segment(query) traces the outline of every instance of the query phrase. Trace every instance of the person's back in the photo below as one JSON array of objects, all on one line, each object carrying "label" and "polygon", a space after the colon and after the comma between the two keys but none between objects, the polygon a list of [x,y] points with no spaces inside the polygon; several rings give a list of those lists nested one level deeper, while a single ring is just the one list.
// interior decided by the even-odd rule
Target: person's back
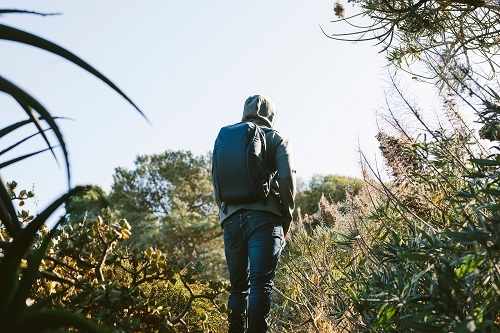
[{"label": "person's back", "polygon": [[265,130],[273,128],[276,112],[276,106],[266,96],[258,95],[248,98],[245,102],[242,121],[252,122],[264,128],[267,151],[267,161],[271,170],[275,175],[271,183],[271,192],[265,199],[235,204],[230,204],[216,200],[220,210],[220,219],[224,232],[225,251],[232,289],[228,304],[232,312],[229,316],[229,333],[254,333],[267,332],[267,321],[270,309],[270,296],[278,260],[285,243],[285,237],[291,225],[296,189],[296,182],[291,147],[288,141],[275,130]]}]

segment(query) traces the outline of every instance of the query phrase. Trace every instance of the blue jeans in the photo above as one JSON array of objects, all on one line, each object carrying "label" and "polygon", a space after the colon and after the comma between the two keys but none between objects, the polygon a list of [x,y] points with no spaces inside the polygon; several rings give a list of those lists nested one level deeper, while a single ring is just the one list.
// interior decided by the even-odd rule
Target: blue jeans
[{"label": "blue jeans", "polygon": [[270,308],[270,298],[276,269],[281,252],[285,244],[281,217],[264,211],[238,211],[223,221],[225,252],[226,260],[229,272],[232,289],[228,301],[228,307],[232,312],[228,315],[229,327],[229,333],[263,333],[267,331]]}]

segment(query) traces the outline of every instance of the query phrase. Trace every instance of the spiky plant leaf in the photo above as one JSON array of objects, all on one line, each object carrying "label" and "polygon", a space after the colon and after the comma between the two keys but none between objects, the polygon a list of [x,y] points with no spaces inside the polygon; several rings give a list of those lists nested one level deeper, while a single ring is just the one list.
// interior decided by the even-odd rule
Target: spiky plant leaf
[{"label": "spiky plant leaf", "polygon": [[49,150],[54,147],[50,147],[45,149],[44,149],[27,154],[23,155],[13,159],[7,161],[2,163],[0,163],[0,169],[25,159],[38,154]]},{"label": "spiky plant leaf", "polygon": [[132,100],[119,89],[115,84],[89,64],[74,54],[58,45],[47,40],[27,32],[15,28],[0,24],[0,39],[3,39],[21,43],[39,48],[62,57],[84,69],[101,80],[118,93],[130,103],[143,117],[147,119],[144,113],[134,104]]},{"label": "spiky plant leaf", "polygon": [[6,231],[13,237],[17,235],[17,233],[21,230],[21,226],[18,221],[16,211],[12,203],[11,196],[3,184],[4,184],[0,176],[0,220],[5,227]]},{"label": "spiky plant leaf", "polygon": [[32,291],[32,288],[40,274],[39,267],[50,245],[59,225],[65,220],[62,216],[57,223],[52,228],[48,234],[44,238],[39,248],[35,250],[33,254],[29,257],[26,270],[23,271],[22,277],[18,288],[13,298],[13,302],[9,308],[10,313],[7,318],[13,318],[27,307],[26,300],[30,295]]},{"label": "spiky plant leaf", "polygon": [[[9,134],[20,128],[25,125],[29,124],[32,121],[28,120],[23,120],[25,121],[21,121],[8,126],[2,129],[0,129],[0,138]],[[0,154],[1,156],[1,152]]]},{"label": "spiky plant leaf", "polygon": [[[68,183],[70,183],[70,175],[68,154],[65,142],[61,132],[52,115],[47,111],[45,107],[29,94],[15,84],[0,76],[0,90],[14,97],[23,107],[23,108],[33,122],[34,120],[31,110],[33,109],[45,120],[53,131],[62,148],[66,164]],[[46,143],[50,146],[50,144],[45,136]],[[37,128],[41,129],[38,124]]]},{"label": "spiky plant leaf", "polygon": [[[66,193],[56,200],[43,211],[30,223],[23,229],[19,232],[5,252],[3,260],[0,263],[0,289],[0,322],[7,320],[6,316],[12,303],[19,284],[18,279],[18,274],[22,260],[29,247],[31,246],[36,234],[52,214],[64,203],[73,196],[89,189],[90,187],[77,186]],[[3,186],[1,188],[6,192]]]}]

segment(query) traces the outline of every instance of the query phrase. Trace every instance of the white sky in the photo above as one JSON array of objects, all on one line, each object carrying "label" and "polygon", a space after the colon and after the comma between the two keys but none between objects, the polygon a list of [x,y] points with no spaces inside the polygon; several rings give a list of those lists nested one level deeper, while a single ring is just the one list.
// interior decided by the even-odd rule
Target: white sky
[{"label": "white sky", "polygon": [[[60,0],[3,0],[0,7],[62,13],[62,15],[45,17],[15,14],[0,16],[0,23],[13,26],[41,36],[70,50],[94,66],[121,88],[143,111],[151,121],[151,126],[121,97],[94,77],[63,59],[40,50],[7,41],[0,41],[0,74],[23,88],[39,100],[53,115],[73,118],[58,121],[70,152],[72,184],[97,184],[109,191],[115,166],[131,168],[137,155],[159,153],[169,149],[190,150],[197,155],[209,152],[220,126],[240,121],[244,100],[253,94],[267,94],[279,108],[275,128],[292,141],[298,176],[307,179],[315,173],[359,176],[358,145],[371,157],[377,153],[375,112],[382,105],[385,82],[384,57],[371,42],[357,44],[333,41],[324,36],[319,26],[332,33],[341,27],[328,23],[335,19],[333,8],[335,1],[315,0],[200,1]],[[29,190],[34,183],[41,209],[67,189],[64,170],[47,153],[2,170],[3,181],[16,180]],[[23,113],[6,95],[0,95],[0,128],[10,124]],[[35,149],[38,145],[33,142],[17,149],[16,156]],[[352,7],[345,3],[348,15]],[[0,150],[6,145],[4,138]]]}]

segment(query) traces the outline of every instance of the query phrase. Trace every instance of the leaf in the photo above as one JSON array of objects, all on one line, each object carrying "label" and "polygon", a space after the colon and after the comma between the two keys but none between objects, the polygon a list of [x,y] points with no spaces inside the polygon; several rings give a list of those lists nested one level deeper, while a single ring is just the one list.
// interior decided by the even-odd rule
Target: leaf
[{"label": "leaf", "polygon": [[473,259],[465,258],[470,256],[467,256],[463,258],[464,262],[457,268],[456,268],[455,272],[457,277],[462,278],[471,273],[485,260],[482,258]]},{"label": "leaf", "polygon": [[11,9],[0,9],[0,15],[3,14],[13,14],[11,13],[20,14],[33,14],[43,16],[56,15],[60,15],[57,13],[44,13],[32,11],[25,10]]},{"label": "leaf", "polygon": [[443,235],[448,237],[455,241],[455,242],[459,242],[465,244],[469,244],[477,242],[484,243],[492,237],[486,233],[478,231],[456,232],[448,231],[444,231]]},{"label": "leaf", "polygon": [[479,191],[485,193],[487,194],[490,194],[496,196],[500,196],[500,191],[499,189],[487,188],[488,189],[483,189]]},{"label": "leaf", "polygon": [[456,194],[457,196],[462,197],[473,198],[474,196],[474,194],[466,191],[457,191]]},{"label": "leaf", "polygon": [[10,305],[10,314],[9,318],[17,315],[26,305],[25,301],[29,296],[39,274],[39,267],[41,262],[44,257],[48,247],[50,244],[60,223],[64,221],[64,217],[61,217],[58,222],[54,225],[49,233],[44,238],[40,246],[28,260],[28,268],[23,272],[21,282],[13,298],[13,304]]},{"label": "leaf", "polygon": [[[19,105],[23,108],[29,117],[31,122],[32,123],[33,123],[38,130],[38,132],[43,138],[49,147],[52,154],[56,160],[58,160],[57,159],[44,130],[41,125],[39,119],[33,112],[33,111],[32,107],[28,104],[27,104],[22,101],[18,100]],[[54,123],[55,125],[54,118],[50,117],[49,121]]]},{"label": "leaf", "polygon": [[354,291],[350,286],[347,286],[349,295],[350,295],[350,297],[354,302],[356,306],[359,306],[359,300]]},{"label": "leaf", "polygon": [[5,189],[4,183],[0,176],[0,219],[5,227],[5,228],[11,237],[15,237],[20,230],[21,230],[21,226],[18,221],[16,211],[13,205],[11,200],[11,196],[6,188]]},{"label": "leaf", "polygon": [[498,212],[500,209],[500,204],[492,204],[487,207],[492,211],[490,212]]},{"label": "leaf", "polygon": [[496,160],[486,159],[470,159],[470,162],[477,165],[486,166],[500,166],[500,161]]},{"label": "leaf", "polygon": [[20,161],[30,157],[46,151],[55,147],[51,147],[44,149],[31,153],[23,155],[13,159],[7,161],[2,163],[0,163],[0,169],[13,164]]},{"label": "leaf", "polygon": [[[0,130],[0,138],[5,135],[6,135],[23,126],[29,124],[31,124],[31,120],[26,120],[14,124],[4,128],[4,129]],[[18,146],[41,133],[37,132],[24,138],[1,151],[0,150],[0,155],[2,155]],[[69,118],[59,117],[53,117],[54,121],[56,119],[67,119]],[[44,132],[51,130],[51,128],[47,128],[49,129],[43,129]],[[57,146],[55,146],[51,148],[55,148]]]},{"label": "leaf", "polygon": [[25,121],[21,121],[8,126],[0,130],[0,138],[1,138],[6,135],[27,124],[28,124],[32,121],[28,120],[23,120]]},{"label": "leaf", "polygon": [[[19,232],[5,251],[3,260],[0,263],[0,288],[0,321],[5,320],[5,315],[9,309],[13,297],[16,291],[16,287],[18,283],[18,271],[23,257],[32,243],[36,234],[46,221],[48,217],[60,207],[63,203],[76,194],[89,189],[90,187],[79,186],[72,189],[55,201],[47,208],[38,215],[35,219]],[[2,189],[5,191],[5,187],[0,187]]]},{"label": "leaf", "polygon": [[408,328],[413,329],[417,332],[422,332],[422,333],[426,332],[431,333],[440,332],[440,325],[436,325],[432,322],[423,322],[410,318],[398,318],[397,321],[402,325]]},{"label": "leaf", "polygon": [[427,261],[429,260],[429,256],[427,254],[415,252],[410,252],[408,253],[403,253],[399,254],[399,257],[402,258],[407,259],[411,262],[418,261]]},{"label": "leaf", "polygon": [[133,103],[131,99],[122,92],[115,84],[94,68],[74,54],[56,44],[37,36],[15,28],[0,24],[0,39],[4,39],[29,45],[45,50],[64,58],[94,75],[109,86],[124,98],[147,120],[147,118],[143,112]]},{"label": "leaf", "polygon": [[386,308],[388,304],[386,302],[381,308],[378,313],[378,318],[377,325],[387,325],[396,312],[397,308],[397,305],[392,305],[387,308]]},{"label": "leaf", "polygon": [[[22,105],[24,110],[27,112],[29,117],[33,120],[33,116],[31,113],[31,108],[38,112],[41,117],[48,123],[50,127],[54,132],[63,150],[64,156],[66,163],[67,172],[68,184],[70,183],[70,174],[69,165],[68,154],[63,136],[54,120],[50,113],[46,110],[44,106],[39,103],[36,99],[22,89],[17,86],[13,83],[0,76],[0,91],[3,91],[12,96]],[[45,140],[50,147],[50,145],[47,139]],[[27,109],[26,105],[30,107]]]}]

